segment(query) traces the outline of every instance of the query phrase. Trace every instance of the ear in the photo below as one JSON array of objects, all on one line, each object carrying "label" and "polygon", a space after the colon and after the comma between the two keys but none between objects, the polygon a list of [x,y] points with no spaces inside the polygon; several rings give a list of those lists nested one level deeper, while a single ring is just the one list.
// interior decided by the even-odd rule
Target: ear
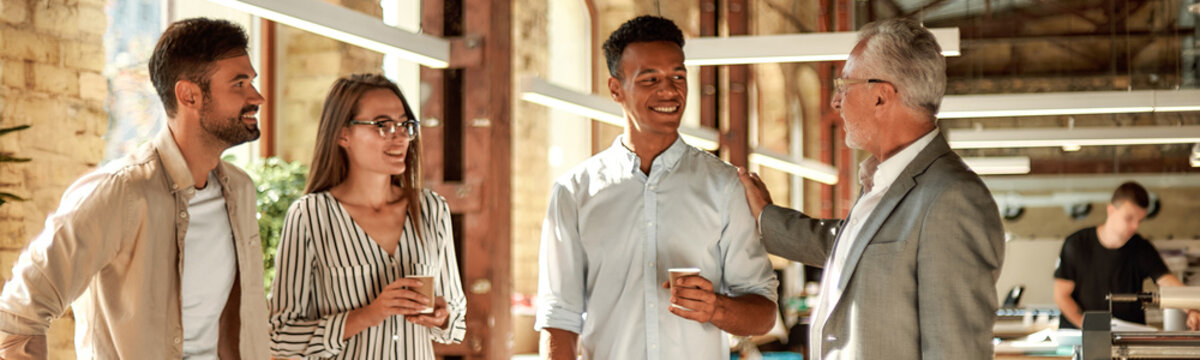
[{"label": "ear", "polygon": [[872,95],[876,97],[875,106],[877,111],[885,110],[893,105],[898,104],[899,97],[894,87],[887,83],[879,83],[877,84],[873,84],[871,91]]},{"label": "ear", "polygon": [[349,127],[344,127],[340,130],[337,141],[338,145],[346,149],[349,145],[350,141],[349,137],[351,137],[349,133],[350,129]]},{"label": "ear", "polygon": [[203,106],[203,93],[198,84],[187,80],[180,80],[175,83],[175,87],[174,91],[175,95],[175,99],[179,108],[193,109],[199,111]]},{"label": "ear", "polygon": [[614,77],[608,77],[608,86],[613,100],[617,102],[623,102],[624,98],[623,89],[622,84],[620,80]]}]

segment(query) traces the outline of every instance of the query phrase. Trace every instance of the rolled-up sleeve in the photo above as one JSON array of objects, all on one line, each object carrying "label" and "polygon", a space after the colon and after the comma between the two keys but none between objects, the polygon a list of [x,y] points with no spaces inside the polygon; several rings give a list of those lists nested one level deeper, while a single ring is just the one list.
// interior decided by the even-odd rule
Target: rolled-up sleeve
[{"label": "rolled-up sleeve", "polygon": [[440,287],[437,292],[447,300],[448,321],[446,328],[430,327],[431,337],[436,341],[442,343],[459,343],[464,339],[466,331],[465,315],[466,311],[466,300],[462,289],[453,238],[452,231],[451,213],[446,202],[439,198],[437,213],[437,220],[439,225],[436,230],[437,243],[441,246],[441,257]]},{"label": "rolled-up sleeve", "polygon": [[283,226],[276,261],[276,276],[272,284],[270,301],[271,351],[274,356],[306,356],[329,357],[339,354],[346,345],[343,334],[347,313],[336,313],[321,317],[317,315],[317,303],[313,273],[315,255],[311,244],[313,240],[307,206],[315,206],[314,202],[302,199],[292,205]]},{"label": "rolled-up sleeve", "polygon": [[0,296],[0,354],[8,358],[17,358],[18,354],[25,353],[45,357],[45,334],[52,320],[60,316],[73,301],[83,293],[93,276],[111,260],[131,235],[134,219],[145,218],[136,213],[145,211],[145,203],[129,196],[119,176],[110,173],[94,172],[78,180],[64,194],[58,210],[47,218],[43,231],[33,240],[14,265],[11,279],[6,283]]},{"label": "rolled-up sleeve", "polygon": [[734,297],[749,294],[758,294],[776,303],[778,282],[764,248],[760,241],[755,220],[750,212],[741,183],[735,179],[725,188],[724,198],[728,200],[720,242],[725,249],[723,256],[724,275],[722,292]]},{"label": "rolled-up sleeve", "polygon": [[538,297],[535,330],[541,331],[546,328],[554,328],[570,331],[578,334],[582,332],[584,322],[583,315],[586,311],[585,292],[587,261],[578,231],[578,208],[569,190],[561,184],[556,184],[552,191],[546,217],[543,223],[539,255]]}]

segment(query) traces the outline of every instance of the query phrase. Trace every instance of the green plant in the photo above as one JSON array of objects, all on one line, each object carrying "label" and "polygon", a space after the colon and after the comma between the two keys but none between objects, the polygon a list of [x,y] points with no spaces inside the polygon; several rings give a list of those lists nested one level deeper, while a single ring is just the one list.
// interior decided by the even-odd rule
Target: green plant
[{"label": "green plant", "polygon": [[[29,162],[31,158],[23,158],[14,156],[12,153],[6,152],[0,152],[0,163],[17,162]],[[8,201],[24,201],[24,199],[14,194],[7,192],[0,192],[0,205],[4,204]],[[0,136],[1,136],[14,132],[28,129],[31,125],[21,125],[17,126],[5,128],[0,128]]]},{"label": "green plant", "polygon": [[245,169],[254,182],[257,192],[258,222],[263,253],[264,269],[264,286],[268,288],[274,277],[275,256],[283,225],[289,206],[297,199],[302,196],[307,174],[307,167],[298,162],[290,162],[274,157],[252,161]]}]

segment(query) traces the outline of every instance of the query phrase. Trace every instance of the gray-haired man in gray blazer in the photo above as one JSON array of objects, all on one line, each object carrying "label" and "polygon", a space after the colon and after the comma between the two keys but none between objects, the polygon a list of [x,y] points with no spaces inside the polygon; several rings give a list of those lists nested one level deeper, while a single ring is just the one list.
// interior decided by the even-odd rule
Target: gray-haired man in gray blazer
[{"label": "gray-haired man in gray blazer", "polygon": [[814,219],[800,212],[771,205],[769,194],[756,174],[740,171],[752,212],[758,219],[766,251],[800,262],[824,267],[820,299],[813,316],[809,339],[811,359],[992,359],[992,330],[997,302],[995,287],[1004,252],[1003,228],[992,195],[980,179],[952,150],[937,128],[935,116],[945,90],[945,61],[932,34],[911,20],[892,19],[866,25],[860,33],[858,41],[835,84],[837,91],[830,104],[842,114],[848,146],[869,152],[872,156],[860,164],[861,194],[845,220]]}]

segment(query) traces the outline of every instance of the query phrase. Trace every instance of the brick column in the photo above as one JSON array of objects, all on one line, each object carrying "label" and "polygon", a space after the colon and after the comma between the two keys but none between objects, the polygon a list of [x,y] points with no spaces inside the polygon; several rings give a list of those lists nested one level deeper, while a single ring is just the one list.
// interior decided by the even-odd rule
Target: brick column
[{"label": "brick column", "polygon": [[[0,152],[15,152],[19,156],[33,158],[29,163],[0,165],[0,191],[10,192],[26,198],[26,202],[10,202],[0,207],[0,275],[5,280],[11,277],[11,268],[20,252],[42,229],[45,217],[56,208],[63,192],[71,182],[97,165],[104,151],[104,136],[108,120],[104,104],[107,93],[107,83],[101,72],[104,66],[103,36],[106,30],[105,0],[56,1],[6,0],[0,3],[0,43],[4,48],[0,58],[0,128],[28,124],[30,129],[0,137]],[[48,340],[52,359],[73,359],[73,320],[69,313],[52,324]]]}]

